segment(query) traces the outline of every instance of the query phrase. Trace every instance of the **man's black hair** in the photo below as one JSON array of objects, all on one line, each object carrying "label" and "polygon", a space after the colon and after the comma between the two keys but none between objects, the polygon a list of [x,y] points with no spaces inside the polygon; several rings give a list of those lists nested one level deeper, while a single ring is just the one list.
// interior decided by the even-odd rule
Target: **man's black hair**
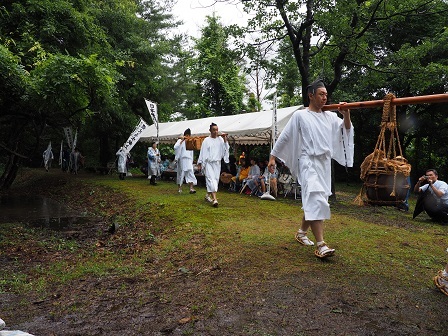
[{"label": "man's black hair", "polygon": [[306,89],[306,93],[304,99],[303,98],[304,104],[307,108],[308,107],[310,102],[309,95],[310,94],[315,94],[316,90],[320,87],[325,87],[325,86],[324,82],[320,79],[316,79],[313,83],[309,84]]},{"label": "man's black hair", "polygon": [[191,136],[191,131],[188,127],[184,132],[184,136],[187,136],[185,135]]},{"label": "man's black hair", "polygon": [[426,173],[431,171],[432,173],[433,171],[434,175],[438,176],[438,174],[436,170],[431,168],[432,169],[428,169],[427,168]]},{"label": "man's black hair", "polygon": [[210,126],[210,131],[213,126],[217,126],[217,124],[213,123],[211,123]]},{"label": "man's black hair", "polygon": [[324,87],[325,89],[325,85],[324,82],[320,79],[316,79],[314,82],[307,86],[307,95],[311,93],[311,94],[315,94],[316,90],[319,88]]}]

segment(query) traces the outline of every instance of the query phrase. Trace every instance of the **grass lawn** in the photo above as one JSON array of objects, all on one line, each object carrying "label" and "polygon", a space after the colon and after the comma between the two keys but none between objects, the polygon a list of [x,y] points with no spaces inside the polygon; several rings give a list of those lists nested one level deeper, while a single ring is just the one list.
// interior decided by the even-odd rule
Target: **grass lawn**
[{"label": "grass lawn", "polygon": [[[26,308],[38,300],[47,300],[55,290],[59,295],[49,310],[56,320],[67,314],[88,310],[88,302],[76,300],[65,292],[81,282],[85,285],[99,279],[120,279],[117,295],[129,295],[130,281],[138,283],[138,287],[157,295],[157,302],[170,305],[182,297],[188,307],[187,321],[194,335],[199,330],[198,315],[202,321],[219,318],[218,311],[227,305],[239,303],[243,305],[245,314],[253,314],[251,306],[263,304],[251,296],[271,293],[278,293],[288,287],[289,295],[300,295],[303,286],[339,293],[339,302],[348,302],[359,311],[384,310],[387,302],[395,302],[395,308],[410,302],[415,306],[425,306],[423,314],[434,311],[434,306],[447,299],[433,287],[432,278],[448,259],[446,252],[448,227],[430,221],[425,213],[412,220],[416,197],[411,195],[409,212],[402,212],[393,207],[356,206],[353,202],[362,185],[336,184],[337,201],[331,203],[332,218],[325,223],[325,239],[337,254],[327,260],[318,260],[313,253],[313,248],[300,246],[293,238],[302,217],[300,200],[279,198],[271,201],[221,190],[218,194],[219,208],[214,208],[204,200],[205,188],[199,185],[196,194],[178,193],[174,181],[160,181],[157,186],[150,186],[148,180],[138,175],[122,181],[115,176],[81,175],[71,176],[53,172],[28,171],[19,176],[13,192],[39,190],[41,194],[58,199],[91,220],[81,225],[83,229],[72,227],[59,231],[34,227],[21,223],[0,223],[0,256],[4,266],[0,270],[0,295],[12,295],[22,299]],[[428,330],[438,330],[442,328],[436,317],[426,318],[417,310],[413,314],[422,320]],[[17,318],[18,327],[27,318],[8,307],[0,305],[8,319]],[[267,325],[256,319],[257,328],[268,334],[287,334]],[[278,310],[287,310],[294,304],[281,300],[275,304]],[[305,325],[295,327],[297,334],[307,334]],[[119,227],[113,235],[106,232],[112,223]],[[338,304],[332,302],[327,310],[338,313]],[[347,321],[344,329],[350,334],[357,334]],[[94,288],[95,298],[105,294],[104,289]],[[409,326],[400,326],[395,331],[406,333]],[[55,308],[63,303],[67,305],[59,314]],[[171,307],[165,311],[175,315]],[[139,294],[139,302],[145,301]]]}]

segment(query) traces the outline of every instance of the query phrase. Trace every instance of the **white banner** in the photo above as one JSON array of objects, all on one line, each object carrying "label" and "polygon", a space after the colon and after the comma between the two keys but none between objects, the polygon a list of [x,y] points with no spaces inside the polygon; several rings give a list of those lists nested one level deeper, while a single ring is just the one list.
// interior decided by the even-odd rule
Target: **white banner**
[{"label": "white banner", "polygon": [[157,140],[159,137],[159,128],[158,117],[157,104],[153,102],[146,99],[145,100],[145,101],[151,117],[153,121],[157,131]]},{"label": "white banner", "polygon": [[124,143],[123,148],[126,153],[129,153],[130,151],[137,142],[141,136],[141,133],[148,127],[149,127],[143,119],[142,120],[141,118],[139,123],[131,134],[126,142]]},{"label": "white banner", "polygon": [[273,111],[272,126],[271,145],[271,151],[274,146],[278,136],[277,114],[277,94],[276,92],[274,96],[273,107]]},{"label": "white banner", "polygon": [[76,130],[74,138],[72,147],[72,151],[74,151],[77,145],[77,130]]},{"label": "white banner", "polygon": [[72,128],[70,127],[64,127],[63,129],[65,134],[67,143],[70,149],[74,148],[73,147],[73,137]]},{"label": "white banner", "polygon": [[59,155],[59,165],[62,166],[63,158],[63,141],[62,139],[61,143]]}]

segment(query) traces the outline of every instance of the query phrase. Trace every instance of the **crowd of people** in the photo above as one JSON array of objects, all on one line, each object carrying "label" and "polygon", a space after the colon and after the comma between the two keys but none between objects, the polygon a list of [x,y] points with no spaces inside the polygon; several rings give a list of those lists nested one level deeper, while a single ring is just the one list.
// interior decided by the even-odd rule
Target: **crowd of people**
[{"label": "crowd of people", "polygon": [[[74,174],[78,174],[79,169],[84,166],[84,157],[81,153],[78,147],[76,147],[71,151],[67,148],[63,148],[60,154],[60,165],[62,170]],[[51,169],[53,160],[54,160],[54,155],[51,146],[48,146],[46,150],[42,153],[43,163],[44,168],[47,172]]]}]

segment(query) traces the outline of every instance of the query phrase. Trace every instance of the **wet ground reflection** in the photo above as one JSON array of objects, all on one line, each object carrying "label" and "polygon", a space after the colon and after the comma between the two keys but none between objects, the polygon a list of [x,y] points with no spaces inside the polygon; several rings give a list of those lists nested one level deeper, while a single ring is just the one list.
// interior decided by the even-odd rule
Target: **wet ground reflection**
[{"label": "wet ground reflection", "polygon": [[67,226],[71,224],[81,216],[60,203],[49,198],[37,196],[18,196],[2,195],[0,198],[0,223],[21,222],[26,222],[33,226],[39,226],[48,227],[54,229],[59,229]]}]

